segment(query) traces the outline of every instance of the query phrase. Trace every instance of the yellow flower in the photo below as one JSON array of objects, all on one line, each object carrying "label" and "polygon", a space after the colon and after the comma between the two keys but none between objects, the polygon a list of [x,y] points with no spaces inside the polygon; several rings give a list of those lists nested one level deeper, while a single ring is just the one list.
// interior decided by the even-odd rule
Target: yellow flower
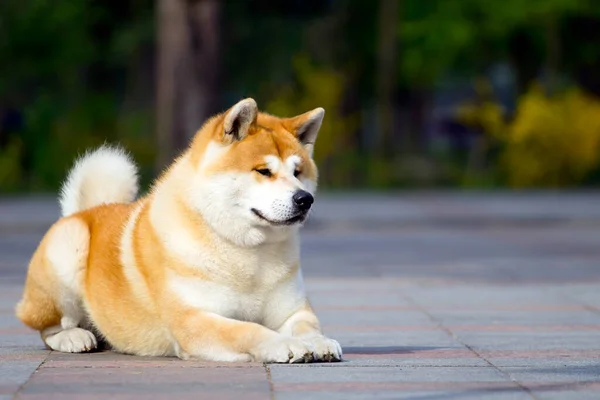
[{"label": "yellow flower", "polygon": [[518,103],[515,119],[508,127],[504,153],[502,159],[503,167],[507,173],[510,185],[514,187],[537,186],[562,186],[576,184],[589,172],[598,165],[600,154],[600,102],[575,87],[550,97],[545,95],[539,87],[535,86],[523,96]]}]

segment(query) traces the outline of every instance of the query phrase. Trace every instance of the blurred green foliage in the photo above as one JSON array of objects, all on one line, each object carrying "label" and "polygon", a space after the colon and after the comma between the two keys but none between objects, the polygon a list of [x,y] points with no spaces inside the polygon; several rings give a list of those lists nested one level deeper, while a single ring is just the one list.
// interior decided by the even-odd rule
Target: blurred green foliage
[{"label": "blurred green foliage", "polygon": [[18,110],[23,120],[22,126],[8,131],[0,129],[0,137],[6,144],[0,147],[0,191],[55,190],[76,156],[92,146],[115,141],[124,142],[142,162],[147,164],[152,158],[152,118],[151,101],[128,101],[127,95],[140,96],[128,87],[143,61],[139,55],[153,42],[152,0],[132,2],[121,10],[115,2],[112,9],[93,0],[73,0],[58,3],[46,0],[6,0],[0,4],[0,117],[8,110]]},{"label": "blurred green foliage", "polygon": [[356,129],[358,121],[357,116],[347,115],[342,114],[339,108],[343,93],[343,87],[344,83],[341,76],[329,68],[315,66],[306,55],[299,55],[293,59],[294,71],[297,77],[297,82],[280,88],[276,91],[276,95],[266,106],[270,113],[289,116],[297,114],[299,109],[308,111],[315,108],[315,99],[319,99],[318,104],[326,110],[326,116],[319,132],[318,143],[314,150],[314,158],[322,174],[327,178],[336,177],[335,182],[322,181],[321,183],[330,187],[350,185],[350,177],[344,175],[349,170],[343,161],[349,158],[353,150],[348,136],[343,136],[343,132],[350,132]]},{"label": "blurred green foliage", "polygon": [[[375,88],[378,77],[379,2],[367,0],[293,1],[275,4],[265,0],[250,0],[242,2],[222,2],[221,39],[223,80],[219,107],[224,109],[243,96],[253,96],[267,112],[289,116],[320,106],[328,111],[316,151],[325,187],[458,186],[557,187],[599,183],[600,162],[600,125],[598,121],[600,82],[600,7],[592,0],[401,0],[396,26],[397,56],[393,68],[395,124],[393,158],[383,154],[378,143],[378,109],[383,104]],[[78,153],[105,142],[122,142],[140,163],[145,181],[156,173],[152,166],[157,152],[154,136],[156,8],[153,0],[71,0],[59,3],[46,0],[5,0],[0,3],[0,119],[14,109],[22,118],[17,126],[0,125],[0,192],[55,190]],[[507,111],[491,89],[456,106],[452,118],[473,131],[467,151],[439,145],[425,134],[434,95],[445,83],[484,77],[495,63],[509,63],[516,75],[516,109]]]}]

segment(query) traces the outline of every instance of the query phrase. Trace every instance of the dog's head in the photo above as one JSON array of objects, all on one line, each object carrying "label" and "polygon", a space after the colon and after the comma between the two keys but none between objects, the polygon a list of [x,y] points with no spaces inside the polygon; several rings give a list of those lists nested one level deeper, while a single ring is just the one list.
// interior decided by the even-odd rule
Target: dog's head
[{"label": "dog's head", "polygon": [[244,99],[225,112],[208,121],[194,139],[191,150],[191,160],[196,170],[190,200],[214,229],[241,244],[252,245],[281,238],[305,221],[312,206],[317,185],[317,168],[312,158],[313,149],[325,112],[321,107],[291,118],[281,118],[260,112],[254,99]]}]

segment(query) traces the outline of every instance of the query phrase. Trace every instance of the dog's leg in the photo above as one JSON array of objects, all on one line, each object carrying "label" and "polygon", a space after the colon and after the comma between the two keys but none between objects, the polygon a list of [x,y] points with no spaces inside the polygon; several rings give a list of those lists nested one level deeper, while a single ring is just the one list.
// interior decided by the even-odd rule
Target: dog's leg
[{"label": "dog's leg", "polygon": [[311,349],[307,344],[296,338],[286,337],[259,324],[234,320],[211,313],[190,309],[172,313],[177,316],[171,319],[170,324],[172,333],[180,350],[178,354],[180,358],[198,358],[211,361],[255,361],[269,363],[294,363],[310,361],[313,357]]},{"label": "dog's leg", "polygon": [[315,361],[325,361],[329,362],[336,361],[341,361],[342,357],[342,351],[341,347],[337,341],[326,337],[323,334],[317,317],[310,306],[308,304],[291,315],[278,330],[281,334],[292,337],[298,338],[309,344],[312,347]]},{"label": "dog's leg", "polygon": [[87,224],[78,218],[73,217],[60,222],[50,233],[45,251],[46,264],[56,277],[55,294],[56,301],[62,315],[59,325],[52,326],[42,330],[41,335],[44,342],[52,349],[57,351],[77,353],[91,350],[97,347],[97,340],[93,333],[79,327],[84,322],[85,314],[81,299],[82,288],[89,249],[89,232]]}]

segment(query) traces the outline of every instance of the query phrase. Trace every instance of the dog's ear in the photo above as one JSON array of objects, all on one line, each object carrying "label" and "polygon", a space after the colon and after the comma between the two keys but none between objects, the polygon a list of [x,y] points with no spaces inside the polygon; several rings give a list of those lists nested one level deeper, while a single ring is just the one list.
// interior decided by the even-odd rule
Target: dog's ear
[{"label": "dog's ear", "polygon": [[223,138],[226,143],[232,143],[241,140],[247,136],[251,126],[255,124],[257,119],[258,109],[256,101],[250,97],[237,103],[226,112],[223,124]]},{"label": "dog's ear", "polygon": [[295,134],[297,138],[304,146],[312,157],[314,146],[326,111],[320,107],[292,118],[287,118],[286,123],[287,127]]}]

